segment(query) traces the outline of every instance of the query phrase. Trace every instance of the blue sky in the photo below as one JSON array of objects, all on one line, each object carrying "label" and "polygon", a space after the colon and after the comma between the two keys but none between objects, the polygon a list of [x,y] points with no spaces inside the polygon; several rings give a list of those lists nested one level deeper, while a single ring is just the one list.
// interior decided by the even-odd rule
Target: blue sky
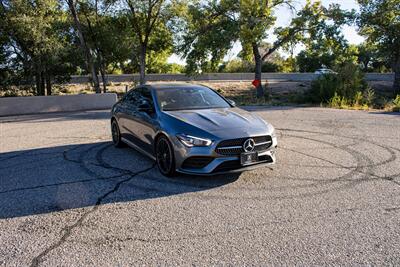
[{"label": "blue sky", "polygon": [[[293,15],[290,10],[286,7],[282,7],[276,10],[277,21],[276,26],[285,26],[289,24],[291,19]],[[343,33],[346,39],[352,44],[358,44],[365,40],[361,36],[357,34],[357,29],[353,26],[344,26],[343,29]],[[329,6],[329,4],[340,4],[342,9],[358,9],[358,5],[355,0],[322,0],[323,6]],[[236,56],[241,49],[241,47],[238,42],[223,60],[229,60],[236,57]],[[171,63],[175,63],[184,64],[185,62],[176,55],[172,55],[167,61]],[[295,8],[299,9],[305,4],[306,0],[294,0]],[[274,41],[274,37],[272,36],[266,41],[272,42]],[[297,49],[300,50],[300,48]]]}]

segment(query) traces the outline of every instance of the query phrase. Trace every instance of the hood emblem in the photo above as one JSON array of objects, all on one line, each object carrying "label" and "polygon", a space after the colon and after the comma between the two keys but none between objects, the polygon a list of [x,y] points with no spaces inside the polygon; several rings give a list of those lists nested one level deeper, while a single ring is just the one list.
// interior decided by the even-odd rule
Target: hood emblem
[{"label": "hood emblem", "polygon": [[255,141],[251,138],[250,138],[246,140],[243,145],[243,148],[245,152],[250,152],[254,150],[255,146]]}]

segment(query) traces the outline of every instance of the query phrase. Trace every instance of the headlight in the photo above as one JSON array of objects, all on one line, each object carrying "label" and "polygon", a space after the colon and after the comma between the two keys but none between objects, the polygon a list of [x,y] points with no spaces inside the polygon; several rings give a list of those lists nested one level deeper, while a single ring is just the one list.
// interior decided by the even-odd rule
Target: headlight
[{"label": "headlight", "polygon": [[205,139],[188,135],[184,134],[178,134],[177,137],[184,145],[188,147],[199,146],[210,146],[212,142],[210,139]]}]

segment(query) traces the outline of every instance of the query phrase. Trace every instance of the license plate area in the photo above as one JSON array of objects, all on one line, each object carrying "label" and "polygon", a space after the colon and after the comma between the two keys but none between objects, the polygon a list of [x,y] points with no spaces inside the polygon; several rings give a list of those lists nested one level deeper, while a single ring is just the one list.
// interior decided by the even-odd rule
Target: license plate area
[{"label": "license plate area", "polygon": [[245,166],[246,165],[250,165],[256,163],[258,160],[258,153],[256,152],[245,152],[240,154],[240,161],[241,165]]}]

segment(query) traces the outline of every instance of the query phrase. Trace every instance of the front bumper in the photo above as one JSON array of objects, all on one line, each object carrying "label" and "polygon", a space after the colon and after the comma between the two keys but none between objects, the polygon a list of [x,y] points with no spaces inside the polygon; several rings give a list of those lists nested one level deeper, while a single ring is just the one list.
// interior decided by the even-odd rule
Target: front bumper
[{"label": "front bumper", "polygon": [[[226,156],[216,153],[216,143],[214,143],[208,147],[194,147],[190,148],[186,147],[177,139],[173,140],[175,151],[176,171],[182,173],[196,175],[212,175],[242,172],[275,164],[276,160],[275,152],[277,145],[277,141],[275,137],[273,139],[272,145],[265,151],[258,152],[259,161],[253,164],[244,166],[240,165],[240,156]],[[192,158],[193,157],[199,157],[210,158],[210,162],[201,168],[193,168],[187,167],[184,163],[186,159]]]}]

